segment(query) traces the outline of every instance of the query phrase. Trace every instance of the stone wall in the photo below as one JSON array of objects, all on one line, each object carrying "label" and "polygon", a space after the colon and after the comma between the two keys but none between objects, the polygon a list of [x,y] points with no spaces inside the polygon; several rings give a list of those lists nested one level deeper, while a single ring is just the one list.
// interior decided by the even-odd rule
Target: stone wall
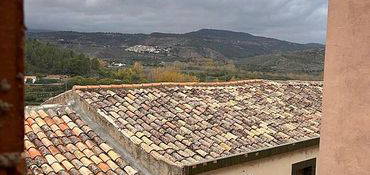
[{"label": "stone wall", "polygon": [[52,97],[48,99],[44,102],[43,101],[42,105],[49,104],[62,104],[66,105],[69,102],[73,100],[73,92],[72,90],[68,90],[68,91],[62,93],[54,97]]}]

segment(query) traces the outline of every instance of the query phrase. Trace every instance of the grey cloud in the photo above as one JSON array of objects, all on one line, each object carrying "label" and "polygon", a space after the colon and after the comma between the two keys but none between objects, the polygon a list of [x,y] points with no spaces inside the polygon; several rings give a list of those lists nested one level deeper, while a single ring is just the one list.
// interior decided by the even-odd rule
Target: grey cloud
[{"label": "grey cloud", "polygon": [[168,32],[175,33],[183,33],[205,28],[223,29],[246,32],[258,35],[277,38],[292,41],[303,43],[312,42],[325,42],[326,21],[327,11],[327,0],[26,0],[26,23],[28,28],[37,29],[66,30],[71,30],[92,32],[94,31],[111,32],[134,33]]}]

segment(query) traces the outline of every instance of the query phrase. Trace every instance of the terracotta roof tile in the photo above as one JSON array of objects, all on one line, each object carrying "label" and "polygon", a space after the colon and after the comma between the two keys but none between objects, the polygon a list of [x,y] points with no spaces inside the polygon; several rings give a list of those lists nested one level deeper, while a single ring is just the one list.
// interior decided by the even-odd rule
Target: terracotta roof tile
[{"label": "terracotta roof tile", "polygon": [[109,164],[107,164],[103,162],[104,163],[99,163],[98,166],[103,172],[106,172],[111,168],[107,165]]},{"label": "terracotta roof tile", "polygon": [[91,128],[87,126],[73,110],[65,107],[56,107],[46,110],[36,107],[27,109],[25,117],[25,155],[28,174],[91,174],[108,173],[129,174],[137,171],[124,162],[120,155],[100,138]]},{"label": "terracotta roof tile", "polygon": [[34,148],[31,148],[27,150],[28,153],[33,160],[36,156],[41,156],[41,154],[38,150]]},{"label": "terracotta roof tile", "polygon": [[[171,164],[184,165],[234,154],[242,153],[265,148],[298,141],[319,136],[319,131],[321,112],[322,90],[322,82],[276,81],[258,80],[221,83],[167,83],[90,87],[75,87],[77,94],[93,109],[130,141],[140,147],[155,158],[164,160]],[[109,156],[114,160],[105,147],[99,144],[105,153],[97,156],[106,163]]]}]

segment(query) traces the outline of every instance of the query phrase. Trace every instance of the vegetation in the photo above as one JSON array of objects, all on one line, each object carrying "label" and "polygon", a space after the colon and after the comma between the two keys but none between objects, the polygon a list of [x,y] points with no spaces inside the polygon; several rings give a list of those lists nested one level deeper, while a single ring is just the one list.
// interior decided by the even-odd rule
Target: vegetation
[{"label": "vegetation", "polygon": [[71,50],[59,48],[51,45],[42,43],[36,40],[26,40],[25,51],[26,49],[25,56],[26,74],[53,74],[76,75],[81,75],[85,76],[97,74],[96,70],[99,70],[99,61],[96,59],[91,59],[82,54],[78,54]]},{"label": "vegetation", "polygon": [[[242,79],[264,79],[287,80],[295,79],[304,80],[322,80],[324,50],[309,50],[289,52],[251,57],[239,60],[221,59],[217,59],[206,57],[201,57],[184,59],[161,61],[146,57],[142,63],[135,60],[130,60],[127,67],[115,68],[110,68],[106,65],[113,60],[104,60],[90,57],[72,50],[41,42],[37,40],[26,40],[26,71],[27,75],[35,75],[39,77],[36,83],[42,85],[28,85],[26,89],[26,101],[27,105],[40,103],[51,97],[70,89],[75,85],[92,85],[115,84],[145,83],[148,82],[181,82],[228,81]],[[54,80],[41,77],[51,74],[69,75],[70,78],[63,80]]]},{"label": "vegetation", "polygon": [[282,80],[322,80],[322,71],[318,71],[314,74],[311,72],[298,71],[294,72],[284,71],[281,72],[268,70],[264,71],[259,71],[252,68],[247,70],[243,65],[236,66],[233,61],[217,61],[207,58],[202,59],[198,59],[187,62],[178,62],[170,63],[166,66],[173,66],[179,68],[181,71],[194,76],[198,78],[199,81],[228,81],[242,79],[259,79]]},{"label": "vegetation", "polygon": [[143,66],[138,62],[135,62],[132,67],[121,69],[117,70],[119,71],[114,72],[114,78],[126,83],[140,83],[147,82],[147,78],[145,76],[144,70]]},{"label": "vegetation", "polygon": [[165,67],[161,68],[156,68],[150,71],[149,78],[151,80],[155,82],[198,82],[199,80],[196,76],[185,74],[180,72],[180,69],[179,69],[175,67]]},{"label": "vegetation", "polygon": [[70,78],[66,83],[65,81],[67,89],[71,89],[74,85],[99,85],[116,84],[124,84],[124,82],[110,78],[98,78],[88,77],[77,76]]},{"label": "vegetation", "polygon": [[55,85],[37,85],[32,86],[26,85],[25,92],[25,101],[26,105],[37,105],[43,102],[51,97],[55,96],[67,90],[68,90],[65,86]]},{"label": "vegetation", "polygon": [[324,69],[323,64],[324,66],[324,59],[325,49],[314,49],[312,50],[306,50],[302,51],[288,52],[276,54],[264,55],[253,57],[247,58],[240,61],[238,63],[240,69],[255,71],[262,72],[267,72],[290,73],[305,73],[313,75],[319,75]]},{"label": "vegetation", "polygon": [[99,78],[76,76],[69,79],[66,83],[68,88],[72,88],[75,85],[93,85],[116,84],[131,84],[135,83],[158,82],[181,82],[198,81],[197,77],[183,73],[182,74],[178,68],[168,66],[159,68],[153,68],[146,70],[144,68],[139,62],[135,62],[132,66],[116,70],[111,70],[111,72],[106,74],[111,76],[109,77]]},{"label": "vegetation", "polygon": [[61,80],[55,79],[50,79],[42,78],[38,78],[35,82],[34,84],[50,84],[61,83]]}]

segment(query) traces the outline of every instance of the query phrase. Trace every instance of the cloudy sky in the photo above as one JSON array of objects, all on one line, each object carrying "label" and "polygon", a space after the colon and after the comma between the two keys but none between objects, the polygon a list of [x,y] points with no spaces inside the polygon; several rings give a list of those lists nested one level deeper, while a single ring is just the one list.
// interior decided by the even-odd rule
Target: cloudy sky
[{"label": "cloudy sky", "polygon": [[205,28],[218,29],[222,29],[245,32],[253,34],[302,43],[317,42],[324,43],[326,31],[327,0],[26,0],[26,24],[29,29],[40,29],[94,32],[94,31],[107,32],[136,33],[166,32],[177,33],[184,33]]}]

